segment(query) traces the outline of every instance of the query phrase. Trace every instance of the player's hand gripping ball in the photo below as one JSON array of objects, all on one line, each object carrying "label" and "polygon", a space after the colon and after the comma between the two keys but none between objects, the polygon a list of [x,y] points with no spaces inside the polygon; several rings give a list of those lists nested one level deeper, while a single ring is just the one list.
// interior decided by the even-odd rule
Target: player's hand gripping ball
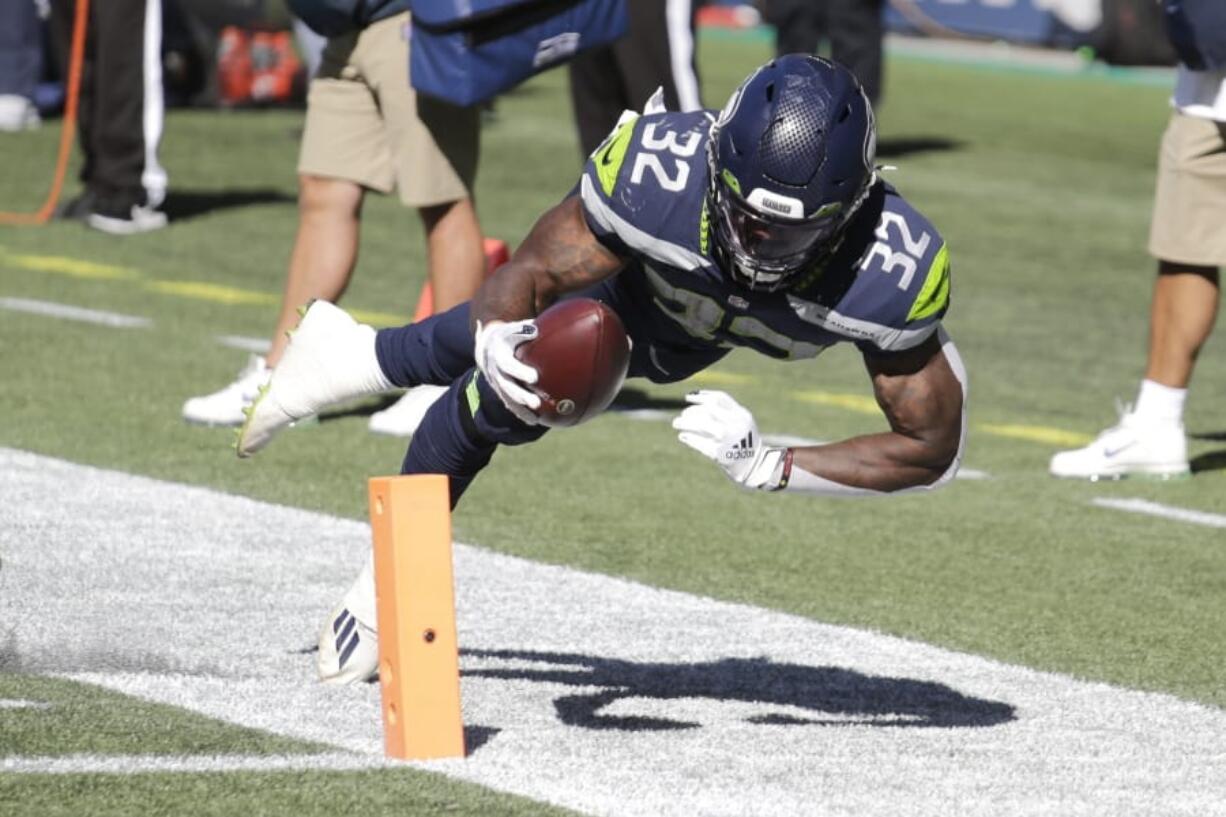
[{"label": "player's hand gripping ball", "polygon": [[605,304],[589,298],[572,298],[557,302],[536,317],[537,336],[515,348],[515,357],[538,370],[538,380],[531,387],[541,399],[541,405],[535,412],[543,425],[555,427],[576,425],[601,413],[616,397],[626,376],[630,360],[630,343],[619,317]]}]

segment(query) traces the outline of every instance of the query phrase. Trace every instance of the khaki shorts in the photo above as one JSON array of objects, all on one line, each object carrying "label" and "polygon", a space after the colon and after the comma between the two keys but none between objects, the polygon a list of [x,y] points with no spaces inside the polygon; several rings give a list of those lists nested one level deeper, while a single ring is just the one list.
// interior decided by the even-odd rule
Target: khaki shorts
[{"label": "khaki shorts", "polygon": [[1175,112],[1170,120],[1161,143],[1153,217],[1148,250],[1158,259],[1180,263],[1204,266],[1226,266],[1226,124]]},{"label": "khaki shorts", "polygon": [[427,96],[417,96],[408,81],[407,12],[374,23],[361,31],[329,39],[322,55],[319,71],[310,84],[298,169],[299,173],[345,179],[386,194],[395,188],[406,205],[418,207],[441,204],[469,197],[476,171],[479,135],[479,108],[461,108]]}]

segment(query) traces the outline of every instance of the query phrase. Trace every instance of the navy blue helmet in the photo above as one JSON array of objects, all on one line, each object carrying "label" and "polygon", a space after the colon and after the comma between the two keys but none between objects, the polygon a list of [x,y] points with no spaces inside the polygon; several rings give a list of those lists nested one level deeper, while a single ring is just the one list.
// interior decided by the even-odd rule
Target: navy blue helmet
[{"label": "navy blue helmet", "polygon": [[875,177],[876,126],[870,104],[855,77],[841,65],[811,55],[784,55],[760,67],[735,90],[713,127],[707,149],[710,172],[709,207],[713,217],[716,252],[733,278],[752,290],[777,290],[835,250],[846,224],[866,197]]}]

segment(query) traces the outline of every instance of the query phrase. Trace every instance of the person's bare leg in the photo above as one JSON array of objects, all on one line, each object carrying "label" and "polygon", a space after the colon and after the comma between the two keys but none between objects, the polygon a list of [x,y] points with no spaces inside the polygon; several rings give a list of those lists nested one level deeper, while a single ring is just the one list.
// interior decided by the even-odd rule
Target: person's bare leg
[{"label": "person's bare leg", "polygon": [[278,318],[266,360],[268,367],[275,367],[287,345],[287,334],[299,321],[298,309],[314,298],[335,302],[344,293],[355,266],[358,254],[360,216],[364,193],[361,186],[351,181],[301,174],[299,178],[299,220]]},{"label": "person's bare leg", "polygon": [[1187,389],[1198,353],[1213,329],[1220,299],[1219,271],[1215,268],[1160,261],[1151,306],[1149,353],[1145,378],[1168,387]]},{"label": "person's bare leg", "polygon": [[486,265],[481,231],[471,197],[453,202],[420,208],[419,212],[426,232],[428,263],[428,275],[433,295],[434,312],[441,312],[472,298],[484,279]]}]

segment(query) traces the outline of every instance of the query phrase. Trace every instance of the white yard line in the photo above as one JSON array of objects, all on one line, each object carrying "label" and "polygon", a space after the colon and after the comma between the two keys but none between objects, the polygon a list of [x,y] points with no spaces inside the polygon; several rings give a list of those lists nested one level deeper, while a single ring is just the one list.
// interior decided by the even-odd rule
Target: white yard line
[{"label": "white yard line", "polygon": [[0,699],[0,710],[34,709],[39,710],[43,710],[50,709],[51,705],[46,702],[25,700],[21,699]]},{"label": "white yard line", "polygon": [[3,297],[0,301],[0,308],[43,316],[89,323],[115,328],[147,328],[153,325],[153,321],[147,318],[32,299]]},{"label": "white yard line", "polygon": [[1136,498],[1119,499],[1099,497],[1091,500],[1091,504],[1101,507],[1158,517],[1193,524],[1216,528],[1226,528],[1226,515],[1176,507]]},{"label": "white yard line", "polygon": [[[455,550],[464,714],[471,756],[419,765],[461,779],[597,815],[939,815],[963,814],[1092,816],[1226,814],[1226,712],[1164,695],[1089,683],[882,635],[514,558],[459,544]],[[359,523],[0,448],[0,629],[11,667],[35,674],[56,674],[275,733],[330,745],[376,762],[383,756],[377,685],[335,689],[317,684],[308,647],[323,616],[348,584],[369,547],[369,528]]]},{"label": "white yard line", "polygon": [[218,343],[224,346],[261,355],[266,354],[270,347],[270,341],[266,338],[259,338],[246,336],[228,335],[220,335],[215,337]]},{"label": "white yard line", "polygon": [[105,773],[110,774],[127,774],[157,772],[202,772],[308,770],[356,770],[395,765],[395,761],[385,761],[365,755],[337,752],[315,754],[260,756],[227,755],[213,756],[105,755],[84,754],[50,757],[0,757],[0,773],[61,774]]}]

